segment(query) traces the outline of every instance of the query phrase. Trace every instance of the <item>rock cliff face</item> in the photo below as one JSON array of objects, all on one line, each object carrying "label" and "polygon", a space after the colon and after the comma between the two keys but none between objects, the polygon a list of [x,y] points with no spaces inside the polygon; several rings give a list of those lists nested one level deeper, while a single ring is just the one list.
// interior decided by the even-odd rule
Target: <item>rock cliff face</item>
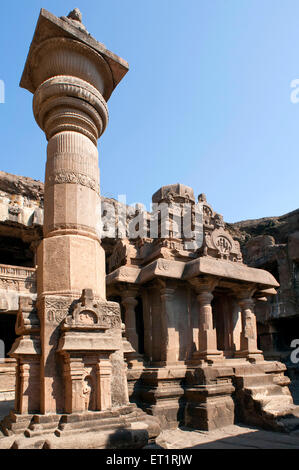
[{"label": "rock cliff face", "polygon": [[36,201],[40,203],[43,201],[44,184],[41,182],[28,177],[14,175],[0,171],[0,191],[6,193],[16,196],[21,196],[33,201]]},{"label": "rock cliff face", "polygon": [[227,224],[227,228],[229,229],[233,237],[237,239],[241,244],[244,249],[248,241],[259,236],[273,236],[276,244],[287,244],[289,240],[289,235],[299,230],[299,209],[298,209],[284,215],[276,217],[268,217],[259,219],[242,221],[232,224]]},{"label": "rock cliff face", "polygon": [[299,368],[290,361],[291,342],[298,338],[299,326],[299,209],[278,217],[271,217],[254,220],[249,220],[227,225],[232,236],[240,242],[245,262],[251,266],[266,269],[272,273],[280,284],[278,295],[266,303],[257,302],[256,309],[260,346],[269,358],[279,358],[287,363],[290,374]]},{"label": "rock cliff face", "polygon": [[36,246],[42,236],[43,212],[43,184],[30,178],[22,177],[0,172],[0,264],[7,264],[28,267],[33,267]]}]

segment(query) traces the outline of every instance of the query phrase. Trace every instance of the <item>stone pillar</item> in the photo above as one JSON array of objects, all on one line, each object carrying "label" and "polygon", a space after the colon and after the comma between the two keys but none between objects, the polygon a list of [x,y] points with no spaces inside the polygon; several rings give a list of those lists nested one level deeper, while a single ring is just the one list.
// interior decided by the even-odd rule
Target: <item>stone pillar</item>
[{"label": "stone pillar", "polygon": [[57,359],[56,351],[59,338],[59,326],[66,316],[73,301],[79,299],[83,289],[92,289],[96,300],[106,300],[105,277],[105,255],[100,240],[100,190],[97,141],[105,130],[108,122],[107,102],[112,92],[128,70],[128,64],[92,38],[83,26],[80,12],[76,9],[67,17],[57,18],[43,9],[31,46],[20,85],[34,94],[33,109],[36,122],[44,132],[48,141],[44,199],[44,238],[37,251],[37,277],[38,307],[41,324],[41,414],[64,412],[62,373],[63,366]]},{"label": "stone pillar", "polygon": [[170,284],[166,282],[161,283],[161,288],[160,292],[161,300],[161,363],[164,365],[172,365],[178,363],[178,353],[179,345],[177,336],[176,331],[176,325],[174,308],[173,299],[174,301],[175,286],[174,284]]},{"label": "stone pillar", "polygon": [[138,337],[136,329],[136,325],[135,308],[139,302],[128,292],[122,295],[122,304],[125,308],[125,318],[126,336],[128,340],[136,352],[138,351]]},{"label": "stone pillar", "polygon": [[150,285],[146,285],[142,290],[143,311],[144,327],[144,344],[145,358],[150,361],[152,360],[152,306],[151,301],[153,298],[154,293],[154,289]]},{"label": "stone pillar", "polygon": [[136,314],[135,309],[138,304],[136,297],[137,293],[137,289],[125,289],[121,294],[122,300],[122,304],[125,309],[125,334],[127,339],[131,346],[132,350],[126,353],[127,358],[129,367],[137,366],[142,364],[142,355],[138,351],[139,346],[138,341],[138,335],[136,329]]},{"label": "stone pillar", "polygon": [[30,414],[39,411],[39,376],[40,370],[39,357],[33,356],[28,356],[25,362],[23,357],[19,362],[17,369],[18,375],[16,390],[15,411],[19,414]]},{"label": "stone pillar", "polygon": [[84,411],[84,405],[82,391],[83,365],[82,358],[72,358],[67,355],[64,359],[65,363],[64,376],[65,374],[65,409],[66,413],[79,413]]},{"label": "stone pillar", "polygon": [[111,394],[111,364],[108,358],[102,357],[97,365],[97,410],[103,411],[108,410],[112,407]]},{"label": "stone pillar", "polygon": [[197,299],[199,307],[199,350],[195,352],[193,356],[195,360],[201,359],[211,361],[216,360],[223,357],[223,352],[218,350],[217,349],[217,338],[216,329],[213,325],[213,316],[211,303],[213,299],[213,295],[212,292],[216,286],[216,282],[211,280],[194,279],[190,281],[195,288],[197,295]]},{"label": "stone pillar", "polygon": [[237,357],[246,357],[249,359],[263,359],[262,351],[258,350],[257,343],[257,332],[256,319],[254,311],[254,300],[252,297],[254,290],[243,290],[238,292],[238,302],[240,306],[241,310],[242,328],[240,342],[240,351],[237,351],[235,355]]}]

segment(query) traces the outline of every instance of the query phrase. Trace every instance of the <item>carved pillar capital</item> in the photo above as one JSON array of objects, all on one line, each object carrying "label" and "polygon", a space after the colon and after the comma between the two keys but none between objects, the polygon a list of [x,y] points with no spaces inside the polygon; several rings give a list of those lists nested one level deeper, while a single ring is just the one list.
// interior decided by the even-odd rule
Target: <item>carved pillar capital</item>
[{"label": "carved pillar capital", "polygon": [[245,285],[244,287],[242,286],[238,286],[233,289],[233,291],[239,303],[247,299],[252,299],[254,294],[255,293],[257,289],[255,286]]},{"label": "carved pillar capital", "polygon": [[138,304],[138,302],[134,296],[128,295],[122,295],[122,302],[121,302],[124,307],[125,307],[127,311],[130,310],[135,310],[135,308]]},{"label": "carved pillar capital", "polygon": [[196,293],[198,294],[205,293],[205,292],[212,293],[219,282],[219,279],[204,277],[202,278],[194,278],[189,280],[189,282],[194,288]]},{"label": "carved pillar capital", "polygon": [[172,301],[174,293],[175,293],[175,289],[173,288],[162,288],[160,291],[160,295],[162,300],[168,301]]},{"label": "carved pillar capital", "polygon": [[102,95],[96,88],[86,81],[74,76],[64,75],[50,78],[41,84],[35,92],[33,102],[33,109],[35,118],[39,126],[46,134],[48,140],[59,132],[72,131],[80,133],[86,136],[96,145],[98,139],[106,129],[109,117],[107,105]]},{"label": "carved pillar capital", "polygon": [[201,307],[204,306],[210,306],[211,303],[214,297],[212,293],[209,291],[203,291],[198,293],[197,298],[198,302]]},{"label": "carved pillar capital", "polygon": [[242,310],[248,310],[252,311],[254,307],[255,303],[255,301],[253,298],[249,297],[244,297],[246,298],[242,298],[238,299],[238,302]]}]

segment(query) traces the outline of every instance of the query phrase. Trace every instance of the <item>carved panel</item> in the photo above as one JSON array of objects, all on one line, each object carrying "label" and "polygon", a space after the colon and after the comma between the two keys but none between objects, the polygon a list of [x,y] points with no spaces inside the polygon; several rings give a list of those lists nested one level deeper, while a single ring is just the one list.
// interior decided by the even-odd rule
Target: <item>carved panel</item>
[{"label": "carved panel", "polygon": [[60,324],[66,317],[69,312],[70,304],[71,304],[71,300],[65,299],[66,300],[60,299],[50,299],[46,298],[45,303],[46,318],[49,323],[58,324]]}]

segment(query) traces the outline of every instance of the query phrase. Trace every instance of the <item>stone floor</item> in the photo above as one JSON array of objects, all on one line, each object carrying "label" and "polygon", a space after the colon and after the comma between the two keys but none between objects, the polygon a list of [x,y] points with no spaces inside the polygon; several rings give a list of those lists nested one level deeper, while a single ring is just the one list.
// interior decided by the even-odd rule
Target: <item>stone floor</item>
[{"label": "stone floor", "polygon": [[[230,449],[299,449],[299,434],[286,434],[275,432],[266,431],[250,427],[239,425],[233,425],[217,430],[208,432],[191,430],[186,428],[182,428],[174,430],[163,431],[157,440],[156,445],[147,446],[150,449]],[[14,403],[13,401],[8,401],[4,402],[0,402],[0,420],[8,414]],[[7,441],[11,440],[11,444],[16,438],[12,437]]]},{"label": "stone floor", "polygon": [[299,435],[292,434],[292,435],[275,432],[266,431],[250,427],[239,425],[232,425],[225,428],[207,432],[190,430],[191,429],[184,428],[173,430],[163,431],[157,440],[156,445],[148,447],[154,449],[160,448],[169,449],[299,449]]}]

